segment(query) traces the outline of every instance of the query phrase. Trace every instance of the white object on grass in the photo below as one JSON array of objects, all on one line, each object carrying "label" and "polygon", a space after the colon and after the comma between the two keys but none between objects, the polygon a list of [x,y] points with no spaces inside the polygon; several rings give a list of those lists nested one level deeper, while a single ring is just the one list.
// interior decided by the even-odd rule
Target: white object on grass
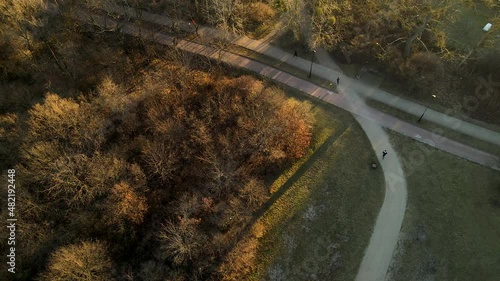
[{"label": "white object on grass", "polygon": [[483,28],[483,31],[487,32],[491,29],[492,25],[491,23],[487,23]]}]

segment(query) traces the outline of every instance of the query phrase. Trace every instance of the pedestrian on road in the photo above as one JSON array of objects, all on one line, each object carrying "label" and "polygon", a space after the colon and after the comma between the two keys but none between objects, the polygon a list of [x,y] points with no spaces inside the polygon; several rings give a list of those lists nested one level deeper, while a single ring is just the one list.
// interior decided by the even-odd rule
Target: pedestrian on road
[{"label": "pedestrian on road", "polygon": [[340,78],[338,76],[337,81],[337,85],[339,85]]},{"label": "pedestrian on road", "polygon": [[298,57],[297,51],[295,49],[293,57]]},{"label": "pedestrian on road", "polygon": [[383,160],[385,157],[388,153],[387,154],[387,150],[384,150],[382,154],[382,156]]}]

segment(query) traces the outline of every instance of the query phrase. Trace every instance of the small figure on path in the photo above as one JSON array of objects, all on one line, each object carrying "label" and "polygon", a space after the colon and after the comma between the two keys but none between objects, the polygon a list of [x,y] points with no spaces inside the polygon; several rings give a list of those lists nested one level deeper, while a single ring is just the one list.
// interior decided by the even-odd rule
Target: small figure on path
[{"label": "small figure on path", "polygon": [[[198,33],[199,23],[198,25],[194,19],[192,19],[192,22],[195,28],[195,34],[198,35]],[[188,24],[191,25],[191,23]]]},{"label": "small figure on path", "polygon": [[382,158],[383,160],[388,153],[387,152],[387,150],[384,150],[382,154]]},{"label": "small figure on path", "polygon": [[340,78],[338,76],[337,81],[337,85],[339,85]]},{"label": "small figure on path", "polygon": [[297,51],[295,49],[293,57],[298,57]]}]

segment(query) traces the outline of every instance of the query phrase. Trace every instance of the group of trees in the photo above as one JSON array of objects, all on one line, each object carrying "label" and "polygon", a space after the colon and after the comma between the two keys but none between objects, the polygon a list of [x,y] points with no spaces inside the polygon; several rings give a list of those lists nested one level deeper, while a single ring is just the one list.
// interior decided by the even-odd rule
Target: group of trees
[{"label": "group of trees", "polygon": [[[127,80],[116,81],[119,74],[104,75],[98,71],[86,78],[85,83],[68,83],[69,88],[46,93],[41,101],[28,107],[28,112],[4,109],[0,118],[1,141],[17,149],[10,152],[19,154],[12,161],[19,175],[17,184],[18,214],[24,220],[18,231],[18,279],[29,279],[36,276],[42,280],[166,280],[197,280],[219,276],[232,269],[219,270],[219,265],[228,259],[228,254],[241,238],[254,213],[269,196],[264,179],[284,165],[304,155],[311,139],[313,121],[308,105],[285,97],[280,90],[248,76],[228,77],[223,74],[188,69],[175,63],[175,58],[148,60],[147,69]],[[82,57],[73,55],[72,60],[64,62],[68,69],[84,63]],[[55,67],[52,73],[59,74],[58,79],[72,81],[76,78]],[[91,62],[100,59],[99,52],[89,52]],[[142,52],[129,46],[128,52]],[[63,93],[79,89],[78,94]],[[56,51],[52,59],[63,53]],[[106,46],[94,46],[106,50]]]},{"label": "group of trees", "polygon": [[[363,1],[347,1],[323,0],[299,1],[276,1],[285,5],[285,14],[289,14],[289,26],[296,39],[311,48],[322,47],[342,54],[349,64],[353,58],[364,62],[370,59],[376,59],[378,64],[382,65],[385,72],[405,82],[407,89],[415,95],[429,96],[435,94],[447,98],[440,101],[446,106],[460,109],[464,114],[492,122],[498,122],[498,111],[492,111],[490,105],[500,103],[500,97],[491,95],[488,99],[480,100],[482,110],[468,111],[463,109],[463,95],[475,95],[476,82],[472,88],[469,78],[472,73],[482,75],[484,66],[492,56],[498,57],[499,53],[493,52],[494,48],[489,49],[489,59],[486,59],[485,52],[470,56],[481,45],[492,47],[499,43],[491,41],[498,37],[497,33],[500,23],[498,14],[500,5],[494,1],[445,1],[423,0]],[[454,44],[450,44],[448,36],[449,31],[466,7],[476,5],[485,5],[497,14],[487,20],[493,24],[493,29],[488,35],[484,34],[482,39],[478,38],[469,48],[459,48]],[[497,76],[500,71],[497,69],[487,75]],[[469,62],[464,68],[463,62]],[[479,33],[482,26],[477,26]],[[448,93],[452,88],[453,94]]]},{"label": "group of trees", "polygon": [[[442,56],[449,56],[454,54],[447,49],[445,33],[442,24],[444,20],[451,21],[455,14],[455,1],[440,1],[428,0],[424,1],[408,0],[382,1],[344,1],[314,0],[304,7],[309,11],[302,16],[310,18],[305,23],[311,26],[305,30],[310,32],[304,37],[310,47],[323,46],[330,50],[341,48],[348,62],[352,54],[361,54],[376,57],[391,67],[392,72],[400,74],[406,72],[406,60],[418,52],[425,51]],[[294,30],[295,34],[302,30]]]},{"label": "group of trees", "polygon": [[[180,280],[221,279],[223,275],[237,276],[244,269],[238,261],[239,248],[255,247],[254,242],[245,240],[247,228],[253,214],[269,196],[264,179],[304,154],[311,138],[313,121],[307,104],[287,99],[280,90],[248,76],[227,77],[219,65],[215,70],[204,62],[203,70],[188,69],[185,64],[196,67],[197,58],[157,47],[122,35],[111,28],[77,22],[78,5],[73,1],[22,0],[0,2],[0,165],[1,169],[16,168],[16,215],[23,220],[17,230],[16,260],[17,280]],[[146,6],[140,1],[86,1],[79,3],[97,11],[121,3],[138,9]],[[266,11],[248,16],[251,21],[259,21],[273,13]],[[11,280],[13,276],[3,270],[0,279]],[[187,4],[179,0],[176,7],[182,10]],[[0,231],[1,237],[8,237],[4,227]],[[191,5],[194,14],[201,6]],[[1,244],[0,249],[4,253],[6,244]],[[260,12],[259,4],[253,9]]]}]

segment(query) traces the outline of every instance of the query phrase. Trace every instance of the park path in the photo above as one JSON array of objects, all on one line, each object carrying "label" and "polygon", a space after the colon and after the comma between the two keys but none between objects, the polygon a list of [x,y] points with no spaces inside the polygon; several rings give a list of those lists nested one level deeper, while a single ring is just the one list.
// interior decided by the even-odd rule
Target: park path
[{"label": "park path", "polygon": [[[381,125],[365,117],[358,115],[354,115],[356,119],[365,132],[381,164],[384,173],[385,183],[385,194],[383,203],[376,220],[369,243],[361,263],[355,281],[384,281],[388,270],[391,263],[394,251],[396,248],[406,208],[407,194],[406,182],[401,163],[394,148],[391,144],[388,135]],[[365,100],[355,91],[351,87],[340,84],[337,88],[340,95],[344,95],[351,105],[361,111],[369,111],[369,107],[365,104]],[[326,67],[338,67],[327,52],[321,48],[316,54],[320,64]],[[388,154],[383,160],[381,156],[382,150],[387,150]]]}]

